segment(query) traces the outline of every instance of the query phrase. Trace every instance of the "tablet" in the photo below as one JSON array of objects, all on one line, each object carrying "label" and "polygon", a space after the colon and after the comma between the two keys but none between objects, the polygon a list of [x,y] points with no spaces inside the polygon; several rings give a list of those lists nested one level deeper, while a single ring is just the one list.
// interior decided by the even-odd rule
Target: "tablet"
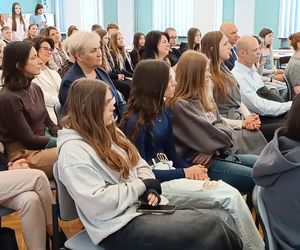
[{"label": "tablet", "polygon": [[160,214],[158,213],[165,214],[173,214],[175,212],[176,206],[174,205],[162,205],[152,206],[145,203],[141,203],[137,208],[136,211],[139,212],[145,213],[149,213]]}]

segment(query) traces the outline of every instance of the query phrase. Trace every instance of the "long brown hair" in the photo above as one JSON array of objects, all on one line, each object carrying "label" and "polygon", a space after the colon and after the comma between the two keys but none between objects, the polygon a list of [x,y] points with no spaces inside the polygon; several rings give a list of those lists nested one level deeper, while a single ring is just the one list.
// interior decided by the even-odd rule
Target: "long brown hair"
[{"label": "long brown hair", "polygon": [[208,61],[207,57],[203,54],[196,51],[188,50],[182,54],[177,64],[176,73],[176,77],[177,85],[175,91],[174,97],[167,101],[168,106],[171,108],[176,100],[181,99],[185,100],[193,97],[197,97],[205,110],[206,111],[211,111],[215,110],[215,106],[213,102],[209,99],[208,95],[207,84],[205,80],[205,72]]},{"label": "long brown hair", "polygon": [[150,59],[139,62],[136,67],[133,76],[130,95],[123,117],[121,121],[120,128],[125,129],[127,121],[134,115],[137,117],[137,122],[135,126],[132,130],[132,132],[129,138],[131,141],[135,141],[137,133],[141,126],[145,124],[151,128],[153,119],[161,114],[163,110],[164,106],[164,93],[168,85],[169,79],[169,67],[166,62],[156,59]]},{"label": "long brown hair", "polygon": [[139,62],[141,58],[140,57],[140,50],[141,48],[139,42],[140,38],[143,36],[145,37],[144,33],[138,32],[134,34],[133,43],[133,47],[132,51],[135,51]]},{"label": "long brown hair", "polygon": [[[16,15],[15,10],[15,6],[18,5],[19,5],[21,9],[21,5],[17,2],[14,2],[12,5],[12,31],[17,31]],[[25,22],[23,18],[22,11],[20,11],[20,16],[19,14],[20,19],[20,23],[23,23],[23,30],[26,31],[26,26]]]},{"label": "long brown hair", "polygon": [[[93,31],[98,34],[101,40],[100,45],[101,43],[101,47],[103,60],[102,66],[108,73],[112,72],[112,65],[114,68],[114,63],[109,49],[107,44],[106,46],[103,41],[104,36],[108,33],[107,32],[106,30],[101,28],[97,28],[97,29]],[[111,62],[111,66],[110,64]]]},{"label": "long brown hair", "polygon": [[[105,96],[107,91],[110,91],[108,86],[103,81],[92,79],[83,78],[75,81],[70,88],[67,99],[67,115],[62,120],[63,127],[71,128],[78,132],[83,139],[85,141],[91,146],[102,160],[111,168],[119,172],[123,178],[128,179],[130,168],[135,167],[139,159],[138,154],[136,149],[116,127],[112,124],[108,126],[105,125],[103,116],[106,104]],[[127,157],[125,157],[112,148],[113,143],[122,149],[127,153]]]},{"label": "long brown hair", "polygon": [[214,91],[220,94],[221,99],[226,100],[227,96],[227,90],[228,84],[235,84],[236,80],[232,74],[226,67],[222,61],[220,64],[219,50],[219,46],[222,39],[225,35],[220,31],[213,31],[205,34],[201,42],[201,52],[207,56],[210,61],[210,66],[211,78],[214,84]]},{"label": "long brown hair", "polygon": [[187,49],[198,51],[200,51],[200,44],[196,44],[194,47],[196,33],[199,32],[201,37],[201,33],[199,29],[193,27],[189,29],[187,35]]},{"label": "long brown hair", "polygon": [[128,60],[128,56],[124,46],[121,48],[118,47],[117,41],[118,35],[123,35],[118,31],[116,31],[111,34],[110,44],[111,52],[114,56],[115,55],[117,62],[118,66],[122,71],[124,68],[124,62],[127,57]]}]

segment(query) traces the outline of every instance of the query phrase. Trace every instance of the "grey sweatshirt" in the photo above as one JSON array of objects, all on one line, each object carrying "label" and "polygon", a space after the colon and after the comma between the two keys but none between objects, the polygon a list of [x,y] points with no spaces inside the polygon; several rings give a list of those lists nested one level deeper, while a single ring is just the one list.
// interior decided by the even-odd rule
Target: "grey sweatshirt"
[{"label": "grey sweatshirt", "polygon": [[[91,146],[89,146],[75,130],[63,128],[58,134],[57,146],[59,155],[58,160],[58,170],[60,179],[66,187],[72,198],[74,199],[79,216],[93,243],[97,244],[102,240],[111,234],[117,231],[124,226],[131,220],[141,214],[136,212],[136,208],[135,204],[138,200],[138,197],[144,193],[147,189],[141,179],[155,178],[148,164],[141,158],[135,167],[131,169],[129,178],[125,180],[121,177],[120,173],[112,169],[104,163],[96,153]],[[114,144],[112,148],[125,156],[125,152]]]},{"label": "grey sweatshirt", "polygon": [[263,187],[262,194],[269,217],[271,230],[277,245],[278,249],[292,250],[293,249],[300,249],[300,239],[299,235],[300,231],[300,175],[300,142],[298,141],[292,140],[284,136],[279,136],[281,129],[277,130],[273,139],[265,148],[262,152],[253,168],[253,176],[256,184]]}]

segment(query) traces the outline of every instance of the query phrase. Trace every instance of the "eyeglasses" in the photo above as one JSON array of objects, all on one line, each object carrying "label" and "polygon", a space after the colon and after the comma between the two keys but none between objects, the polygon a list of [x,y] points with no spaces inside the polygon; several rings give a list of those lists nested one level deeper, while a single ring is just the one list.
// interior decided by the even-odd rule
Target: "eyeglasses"
[{"label": "eyeglasses", "polygon": [[54,50],[52,48],[44,47],[39,47],[42,49],[48,52],[52,52]]},{"label": "eyeglasses", "polygon": [[177,36],[171,36],[168,38],[173,39],[177,39]]}]

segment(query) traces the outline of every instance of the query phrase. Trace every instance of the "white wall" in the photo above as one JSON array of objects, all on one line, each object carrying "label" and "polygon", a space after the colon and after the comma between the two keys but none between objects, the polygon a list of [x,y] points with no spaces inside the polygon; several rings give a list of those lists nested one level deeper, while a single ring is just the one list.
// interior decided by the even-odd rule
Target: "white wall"
[{"label": "white wall", "polygon": [[240,36],[245,35],[250,35],[254,34],[255,14],[255,0],[236,0],[235,2],[235,6],[234,21],[238,29],[239,33]]},{"label": "white wall", "polygon": [[125,0],[127,1],[122,0],[118,0],[118,25],[121,32],[124,38],[126,46],[131,46],[133,40],[134,32],[134,0]]},{"label": "white wall", "polygon": [[[202,34],[202,36],[206,33],[210,31],[219,30],[220,24],[222,23],[223,11],[223,0],[194,0],[193,17],[193,26],[199,28]],[[244,0],[247,1],[249,0]]]},{"label": "white wall", "polygon": [[87,0],[89,1],[81,0],[64,0],[63,3],[64,9],[60,10],[60,14],[64,16],[66,31],[70,25],[75,25],[81,30],[90,31],[92,25],[97,23],[103,26],[103,22],[102,9],[103,9],[102,0]]}]

